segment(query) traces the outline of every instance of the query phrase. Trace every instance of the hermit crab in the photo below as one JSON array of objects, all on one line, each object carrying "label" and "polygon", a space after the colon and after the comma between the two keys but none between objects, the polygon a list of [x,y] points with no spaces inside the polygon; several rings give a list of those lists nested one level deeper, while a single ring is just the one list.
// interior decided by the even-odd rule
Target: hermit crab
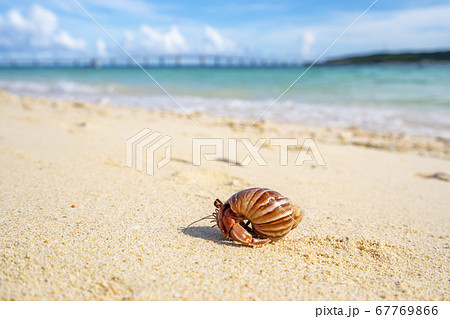
[{"label": "hermit crab", "polygon": [[261,245],[283,238],[291,230],[297,227],[303,216],[302,210],[287,198],[276,191],[266,188],[255,187],[241,191],[233,195],[223,204],[219,199],[215,200],[214,205],[216,209],[214,213],[201,219],[211,219],[216,224],[211,227],[218,226],[224,236],[228,238],[250,246]]}]

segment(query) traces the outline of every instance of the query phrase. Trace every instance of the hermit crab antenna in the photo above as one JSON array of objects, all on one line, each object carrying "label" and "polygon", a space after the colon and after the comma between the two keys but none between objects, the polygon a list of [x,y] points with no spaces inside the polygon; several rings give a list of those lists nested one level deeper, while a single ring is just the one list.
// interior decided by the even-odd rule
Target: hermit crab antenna
[{"label": "hermit crab antenna", "polygon": [[195,221],[191,223],[188,226],[187,225],[183,231],[185,232],[190,226],[200,221],[207,219],[214,219],[216,218],[212,215],[207,215],[209,216],[206,216]]}]

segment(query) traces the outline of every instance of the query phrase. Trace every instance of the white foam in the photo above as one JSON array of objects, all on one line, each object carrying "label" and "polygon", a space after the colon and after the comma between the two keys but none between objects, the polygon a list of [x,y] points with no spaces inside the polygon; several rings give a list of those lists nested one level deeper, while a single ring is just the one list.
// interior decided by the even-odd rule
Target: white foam
[{"label": "white foam", "polygon": [[[450,138],[450,109],[436,108],[430,110],[404,107],[341,105],[337,104],[333,105],[296,102],[292,100],[284,100],[276,103],[265,113],[263,119],[285,122],[292,122],[304,125],[312,125],[342,127],[353,126],[371,130],[398,132],[417,135],[436,136]],[[36,96],[45,96],[51,98],[64,99],[69,98],[92,102],[109,103],[128,106],[137,106],[152,109],[163,109],[183,112],[168,96],[144,93],[136,94],[125,88],[114,85],[94,86],[71,81],[45,82],[39,82],[19,80],[12,81],[0,80],[0,89],[6,90],[16,94]],[[219,115],[250,119],[256,119],[275,101],[271,100],[256,100],[191,96],[175,96],[176,100],[189,112],[196,111]]]}]

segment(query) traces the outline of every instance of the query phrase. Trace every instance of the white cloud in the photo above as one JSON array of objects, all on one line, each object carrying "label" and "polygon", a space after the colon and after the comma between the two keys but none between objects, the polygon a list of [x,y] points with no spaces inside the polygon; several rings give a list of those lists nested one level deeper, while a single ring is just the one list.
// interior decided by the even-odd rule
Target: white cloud
[{"label": "white cloud", "polygon": [[0,50],[7,51],[13,53],[23,53],[27,51],[37,51],[56,50],[60,49],[72,51],[84,50],[86,46],[84,39],[77,39],[71,36],[67,31],[58,29],[58,18],[53,12],[38,5],[33,5],[27,14],[23,14],[15,9],[10,9],[3,18],[0,14]]},{"label": "white cloud", "polygon": [[149,26],[144,24],[140,28],[139,30],[143,36],[142,42],[142,46],[153,53],[176,53],[187,52],[189,47],[186,40],[180,32],[178,26],[174,25],[171,26],[170,31],[164,32],[158,29]]},{"label": "white cloud", "polygon": [[205,47],[205,51],[209,53],[220,53],[229,52],[235,50],[235,44],[230,40],[223,37],[218,30],[215,29],[208,25],[204,25]]},{"label": "white cloud", "polygon": [[[202,26],[196,25],[185,26],[182,33],[177,25],[172,25],[168,31],[161,28],[153,27],[146,24],[142,24],[139,29],[133,32],[129,31],[124,32],[125,38],[123,45],[132,52],[139,53],[162,54],[167,53],[171,54],[191,52],[222,53],[236,52],[237,50],[234,42],[226,38],[217,30],[207,25]],[[203,43],[198,36],[200,27],[203,29]]]},{"label": "white cloud", "polygon": [[20,14],[20,12],[15,9],[10,9],[12,10],[8,11],[6,18],[10,25],[10,26],[19,30],[23,30],[27,29],[27,22],[24,17]]},{"label": "white cloud", "polygon": [[[413,9],[370,11],[341,38],[325,55],[322,60],[333,57],[382,51],[433,50],[448,49],[450,45],[450,5],[440,5]],[[232,34],[238,48],[245,47],[246,55],[297,59],[301,58],[307,61],[314,60],[362,13],[357,11],[347,12],[332,12],[325,21],[302,22],[300,18],[297,23],[286,23],[282,20],[274,21],[252,21],[228,27],[227,34]]]},{"label": "white cloud", "polygon": [[105,41],[102,39],[98,39],[96,43],[97,52],[98,56],[103,57],[107,56],[107,49]]},{"label": "white cloud", "polygon": [[58,23],[58,19],[56,15],[51,11],[44,8],[38,5],[32,5],[28,20],[30,21],[29,26],[35,30],[39,33],[46,35],[50,35],[53,31],[57,29]]},{"label": "white cloud", "polygon": [[[450,18],[450,5],[431,7],[379,12],[370,11],[340,39],[326,56],[346,55],[361,52],[386,51],[421,50],[428,50],[448,48],[450,44]],[[308,27],[316,36],[316,43],[311,51],[314,55],[318,55],[337,38],[359,14],[354,12],[342,14],[326,24]]]},{"label": "white cloud", "polygon": [[301,51],[303,58],[308,58],[311,50],[311,48],[315,41],[315,37],[313,33],[309,31],[305,31],[302,35],[303,37],[303,43]]},{"label": "white cloud", "polygon": [[127,31],[124,31],[124,41],[123,46],[126,48],[130,48],[132,45],[135,38],[136,37],[134,32],[129,30],[125,30]]},{"label": "white cloud", "polygon": [[55,44],[59,45],[63,48],[75,51],[84,49],[85,47],[85,41],[82,39],[76,39],[71,36],[65,31],[59,31],[54,37]]},{"label": "white cloud", "polygon": [[[216,29],[202,21],[188,19],[182,16],[156,14],[156,4],[148,4],[145,0],[125,1],[98,0],[94,3],[100,8],[108,9],[103,14],[107,16],[112,12],[131,15],[136,27],[130,25],[123,27],[124,21],[103,21],[112,35],[122,34],[117,39],[131,54],[198,53],[239,54],[268,57],[313,59],[320,55],[358,16],[362,12],[350,11],[332,11],[325,20],[297,19],[293,22],[285,17],[267,20],[249,19],[243,20],[236,24],[230,24],[224,29]],[[327,52],[323,59],[335,56],[376,51],[395,51],[413,49],[417,50],[447,48],[450,44],[450,5],[432,5],[420,8],[396,10],[371,10]],[[62,21],[68,26],[62,29],[56,12],[61,12],[61,6],[65,8],[63,12],[70,13],[72,6],[56,1],[51,1],[54,12],[39,5],[34,5],[25,11],[11,9],[0,13],[0,53],[11,56],[44,54],[51,53],[55,55],[84,51],[88,54],[86,41],[72,34],[83,32],[90,45],[89,54],[97,54],[101,56],[124,54],[103,32],[94,26],[76,19]],[[262,9],[257,4],[244,9],[249,11]],[[178,21],[178,25],[169,25],[174,20]],[[244,10],[236,7],[227,10]],[[140,24],[152,20],[152,24]],[[82,28],[78,23],[86,23]]]}]

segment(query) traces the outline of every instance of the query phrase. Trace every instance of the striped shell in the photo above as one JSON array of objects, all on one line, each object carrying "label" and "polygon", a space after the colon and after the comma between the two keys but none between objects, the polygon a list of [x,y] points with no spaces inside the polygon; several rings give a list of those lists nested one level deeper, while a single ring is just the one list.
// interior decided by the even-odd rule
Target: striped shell
[{"label": "striped shell", "polygon": [[273,190],[266,188],[251,188],[238,192],[229,198],[225,205],[230,205],[230,208],[239,216],[250,221],[252,225],[254,232],[262,238],[268,238],[272,240],[276,240],[282,238],[291,230],[295,228],[302,219],[303,213],[299,207],[290,202],[288,198]]}]

